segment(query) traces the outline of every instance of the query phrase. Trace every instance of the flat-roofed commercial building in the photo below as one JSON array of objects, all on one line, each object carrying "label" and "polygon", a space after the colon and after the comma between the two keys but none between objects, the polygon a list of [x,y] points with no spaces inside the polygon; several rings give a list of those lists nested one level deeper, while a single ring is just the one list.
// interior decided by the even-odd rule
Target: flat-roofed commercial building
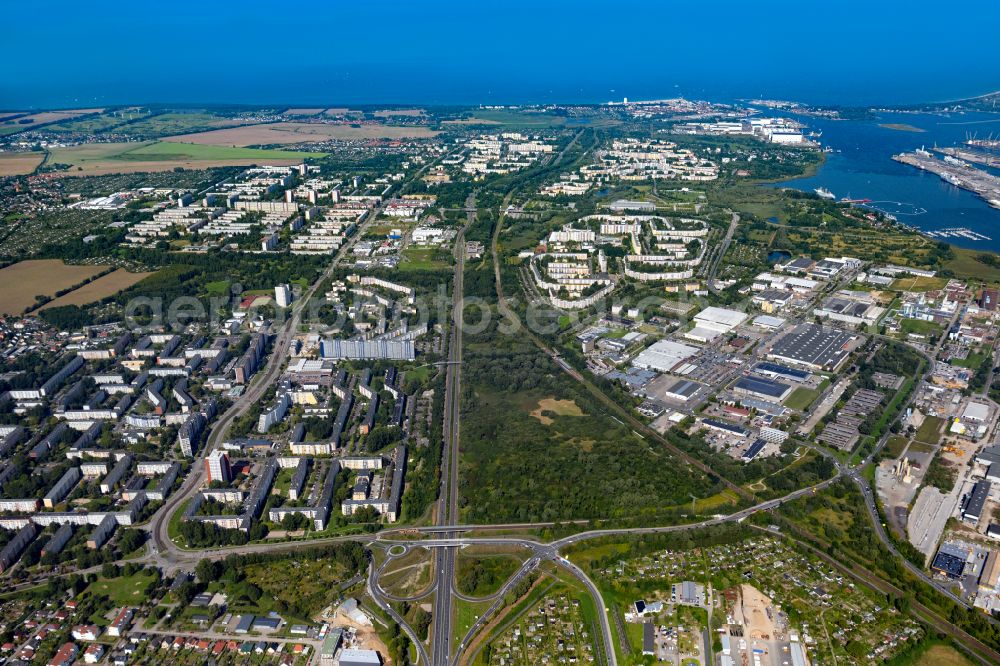
[{"label": "flat-roofed commercial building", "polygon": [[698,352],[698,348],[668,340],[660,340],[643,351],[633,359],[632,364],[637,367],[660,372],[668,372]]},{"label": "flat-roofed commercial building", "polygon": [[715,431],[741,438],[745,438],[750,435],[750,431],[741,426],[724,421],[716,419],[707,418],[702,420],[702,426]]},{"label": "flat-roofed commercial building", "polygon": [[743,323],[748,317],[745,313],[734,310],[712,306],[709,306],[694,316],[694,320],[698,326],[718,330],[721,332],[727,332]]},{"label": "flat-roofed commercial building", "polygon": [[794,369],[779,364],[768,362],[760,362],[755,365],[753,371],[755,374],[773,379],[786,379],[797,382],[803,382],[808,380],[812,375],[808,371]]},{"label": "flat-roofed commercial building", "polygon": [[978,523],[982,514],[986,502],[989,498],[991,489],[991,483],[984,480],[976,483],[963,508],[962,515],[963,519],[972,523]]},{"label": "flat-roofed commercial building", "polygon": [[1000,582],[1000,551],[994,550],[990,550],[980,575],[978,583],[980,588],[986,591],[991,591],[995,590]]},{"label": "flat-roofed commercial building", "polygon": [[695,396],[702,385],[693,381],[684,379],[680,379],[675,382],[665,390],[665,396],[666,398],[685,402]]},{"label": "flat-roofed commercial building", "polygon": [[849,355],[848,346],[860,336],[811,323],[804,323],[797,326],[775,343],[767,356],[771,359],[804,366],[814,370],[836,370],[845,362]]},{"label": "flat-roofed commercial building", "polygon": [[734,392],[740,395],[747,395],[777,402],[783,401],[792,391],[792,386],[779,382],[761,377],[751,377],[742,377],[734,384],[732,388]]}]

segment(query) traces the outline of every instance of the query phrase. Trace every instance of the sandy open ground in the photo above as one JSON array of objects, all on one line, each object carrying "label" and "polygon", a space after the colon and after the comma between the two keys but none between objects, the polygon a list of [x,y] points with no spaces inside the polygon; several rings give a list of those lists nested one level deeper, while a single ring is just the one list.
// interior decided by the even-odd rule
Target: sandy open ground
[{"label": "sandy open ground", "polygon": [[24,175],[32,173],[42,161],[44,154],[39,152],[29,153],[6,153],[0,153],[0,176]]},{"label": "sandy open ground", "polygon": [[383,657],[387,666],[393,663],[388,658],[388,648],[378,635],[373,626],[363,625],[356,622],[343,613],[337,613],[331,621],[331,626],[344,628],[351,627],[356,631],[356,647],[360,649],[377,650]]},{"label": "sandy open ground", "polygon": [[546,415],[545,412],[549,412],[561,416],[583,416],[584,414],[574,400],[562,400],[549,397],[539,400],[537,408],[529,414],[545,425],[551,425],[554,421],[551,417]]},{"label": "sandy open ground", "polygon": [[775,631],[773,620],[768,616],[767,609],[773,606],[772,602],[768,597],[751,585],[743,584],[740,588],[740,603],[734,610],[734,616],[740,619],[745,628],[749,638],[769,640],[774,637]]},{"label": "sandy open ground", "polygon": [[352,140],[386,138],[390,139],[413,138],[429,138],[438,134],[424,127],[403,127],[384,125],[363,125],[355,127],[345,124],[331,124],[280,122],[166,137],[164,141],[221,146],[239,146],[293,144],[324,141],[331,139],[348,139]]},{"label": "sandy open ground", "polygon": [[135,284],[153,273],[145,272],[133,273],[120,269],[101,277],[52,301],[39,309],[44,310],[48,308],[69,305],[82,305],[97,301],[114,294]]},{"label": "sandy open ground", "polygon": [[105,266],[83,265],[68,265],[59,260],[32,260],[22,261],[0,270],[0,314],[19,314],[35,303],[35,295],[50,296],[104,270]]}]

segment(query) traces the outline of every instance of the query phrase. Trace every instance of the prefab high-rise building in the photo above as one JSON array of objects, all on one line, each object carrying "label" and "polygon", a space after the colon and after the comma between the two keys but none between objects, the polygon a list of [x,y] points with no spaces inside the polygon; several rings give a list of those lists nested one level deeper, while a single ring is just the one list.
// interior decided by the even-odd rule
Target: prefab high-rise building
[{"label": "prefab high-rise building", "polygon": [[232,471],[228,455],[224,451],[215,450],[206,458],[205,463],[209,482],[218,481],[229,482],[232,478]]}]

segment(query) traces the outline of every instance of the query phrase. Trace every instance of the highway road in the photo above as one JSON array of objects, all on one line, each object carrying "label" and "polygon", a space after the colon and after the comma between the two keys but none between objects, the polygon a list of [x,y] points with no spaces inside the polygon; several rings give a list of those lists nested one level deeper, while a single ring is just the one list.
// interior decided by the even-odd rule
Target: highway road
[{"label": "highway road", "polygon": [[730,224],[724,237],[718,247],[718,250],[707,273],[706,283],[709,290],[714,293],[719,290],[715,285],[715,278],[717,270],[725,255],[731,242],[735,231],[740,221],[740,216],[733,211]]},{"label": "highway road", "polygon": [[393,608],[386,598],[378,582],[378,578],[381,568],[376,568],[374,558],[372,558],[369,565],[369,575],[367,579],[366,589],[369,595],[383,611],[387,613],[400,627],[407,635],[417,651],[417,664],[436,664],[429,660],[422,640],[399,613]]},{"label": "highway road", "polygon": [[[449,363],[446,367],[445,398],[443,427],[444,441],[441,468],[441,485],[436,521],[439,526],[449,526],[458,523],[458,474],[459,464],[462,334],[464,300],[465,230],[476,220],[475,192],[466,199],[467,220],[456,236],[454,252],[455,262],[452,296],[451,335],[449,345]],[[435,566],[436,584],[432,631],[432,664],[450,664],[452,650],[452,592],[455,570],[455,547],[437,549]]]}]

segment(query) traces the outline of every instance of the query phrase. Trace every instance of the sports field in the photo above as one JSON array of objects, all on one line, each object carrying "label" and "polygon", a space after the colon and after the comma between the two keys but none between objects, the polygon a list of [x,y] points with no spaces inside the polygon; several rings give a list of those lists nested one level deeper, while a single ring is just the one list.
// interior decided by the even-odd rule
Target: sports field
[{"label": "sports field", "polygon": [[326,141],[331,139],[352,140],[375,139],[430,138],[438,133],[424,127],[407,127],[378,124],[369,124],[363,125],[279,122],[217,130],[205,132],[166,137],[164,141],[207,145],[237,147],[259,145],[295,144]]},{"label": "sports field", "polygon": [[57,292],[70,287],[102,271],[105,266],[83,265],[67,265],[57,259],[22,261],[0,270],[0,283],[3,287],[0,291],[0,314],[19,314],[36,302],[35,295],[52,296]]},{"label": "sports field", "polygon": [[196,169],[220,166],[243,166],[253,164],[287,165],[298,162],[307,157],[318,157],[322,154],[292,151],[251,149],[155,141],[156,142],[91,144],[53,150],[49,159],[50,164],[71,164],[68,172],[72,175],[90,175],[172,170],[177,167]]}]

